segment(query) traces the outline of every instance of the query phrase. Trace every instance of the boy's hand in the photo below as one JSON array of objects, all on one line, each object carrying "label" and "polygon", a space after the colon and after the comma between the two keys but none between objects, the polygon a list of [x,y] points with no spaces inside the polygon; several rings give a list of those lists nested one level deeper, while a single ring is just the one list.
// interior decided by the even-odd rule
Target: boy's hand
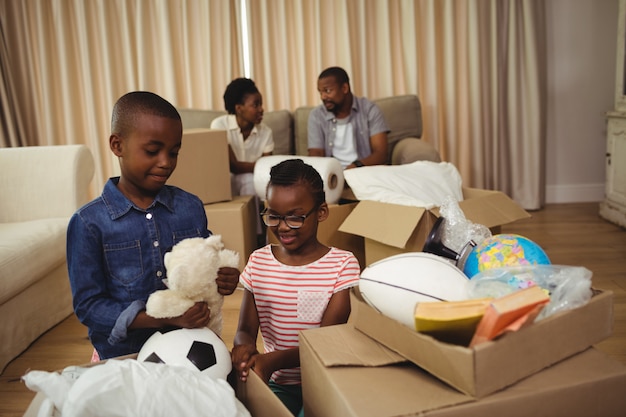
[{"label": "boy's hand", "polygon": [[205,327],[208,325],[210,318],[210,310],[206,302],[196,302],[193,306],[188,309],[183,315],[174,319],[176,325],[180,327],[187,328],[196,328]]},{"label": "boy's hand", "polygon": [[234,346],[231,355],[233,366],[240,380],[246,382],[250,369],[256,365],[255,364],[256,358],[260,357],[255,345],[249,344]]},{"label": "boy's hand", "polygon": [[223,295],[229,295],[233,293],[237,286],[239,279],[240,272],[237,268],[227,267],[221,267],[218,271],[216,281],[218,288],[218,292]]}]

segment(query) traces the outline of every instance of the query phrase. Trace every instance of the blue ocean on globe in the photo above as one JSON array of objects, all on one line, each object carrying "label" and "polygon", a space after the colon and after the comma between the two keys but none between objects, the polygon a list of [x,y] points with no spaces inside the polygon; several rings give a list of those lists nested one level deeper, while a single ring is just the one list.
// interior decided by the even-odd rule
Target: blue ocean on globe
[{"label": "blue ocean on globe", "polygon": [[509,266],[528,265],[549,265],[551,262],[543,249],[537,244],[528,238],[514,234],[498,234],[484,240],[473,249],[468,256],[462,271],[470,278],[482,271],[490,269]]}]

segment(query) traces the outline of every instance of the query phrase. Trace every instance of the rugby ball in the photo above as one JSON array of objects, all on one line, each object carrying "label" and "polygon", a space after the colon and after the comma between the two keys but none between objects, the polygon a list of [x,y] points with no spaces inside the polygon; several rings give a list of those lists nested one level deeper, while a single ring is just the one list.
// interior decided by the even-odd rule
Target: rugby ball
[{"label": "rugby ball", "polygon": [[469,279],[463,272],[446,259],[437,255],[423,252],[411,252],[392,256],[373,263],[362,271],[359,282],[359,290],[366,303],[381,313],[414,329],[414,312],[416,303],[426,301],[457,301],[469,299],[467,288]]}]

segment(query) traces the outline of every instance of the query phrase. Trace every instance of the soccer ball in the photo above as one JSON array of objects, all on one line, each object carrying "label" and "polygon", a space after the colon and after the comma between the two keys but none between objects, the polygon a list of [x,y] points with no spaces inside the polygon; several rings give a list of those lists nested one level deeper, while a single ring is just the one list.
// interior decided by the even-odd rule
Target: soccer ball
[{"label": "soccer ball", "polygon": [[139,353],[137,360],[143,362],[149,362],[162,363],[173,366],[182,366],[189,369],[201,372],[217,379],[226,379],[232,368],[231,357],[228,349],[222,340],[211,329],[203,328],[187,329],[183,328],[164,332],[157,331],[145,343]]}]

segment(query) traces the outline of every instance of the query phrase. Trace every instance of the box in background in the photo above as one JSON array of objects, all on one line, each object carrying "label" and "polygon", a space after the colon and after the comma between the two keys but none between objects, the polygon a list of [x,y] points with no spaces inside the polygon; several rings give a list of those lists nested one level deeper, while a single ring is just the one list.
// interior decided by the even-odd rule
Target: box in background
[{"label": "box in background", "polygon": [[[332,246],[352,252],[358,260],[362,270],[365,266],[365,249],[363,237],[356,235],[339,231],[339,227],[358,204],[357,202],[348,202],[344,204],[329,204],[329,217],[324,221],[319,223],[318,228],[318,240],[322,243],[328,246]],[[268,228],[267,232],[268,242],[278,245],[278,241],[272,232]]]},{"label": "box in background", "polygon": [[208,221],[208,227],[215,235],[221,235],[224,244],[226,248],[236,251],[240,254],[240,262],[239,267],[241,272],[246,265],[249,256],[256,248],[256,220],[258,216],[254,199],[254,196],[236,196],[230,201],[216,203],[205,205],[205,210]]},{"label": "box in background", "polygon": [[[626,381],[626,367],[592,348],[529,377],[506,389],[480,399],[460,393],[413,364],[404,362],[391,351],[347,324],[307,330],[300,333],[300,347],[305,415],[309,417],[386,417],[409,416],[434,417],[474,417],[493,416],[524,417],[535,415],[555,417],[622,416],[626,408],[626,397],[622,394]],[[515,361],[519,357],[511,356],[508,361]]]},{"label": "box in background", "polygon": [[225,130],[195,129],[183,130],[182,145],[178,158],[177,166],[168,181],[168,185],[173,185],[198,196],[204,204],[222,201],[227,201],[232,199],[227,138]]},{"label": "box in background", "polygon": [[588,303],[578,308],[561,312],[494,341],[489,341],[470,348],[441,342],[425,334],[418,333],[403,324],[383,315],[368,305],[355,288],[351,293],[351,304],[354,314],[351,321],[357,329],[464,393],[478,397],[482,397],[508,386],[561,360],[580,352],[610,336],[613,324],[612,291],[594,290],[594,295]]},{"label": "box in background", "polygon": [[[340,231],[364,237],[365,241],[365,264],[360,265],[364,267],[381,259],[405,252],[421,252],[426,239],[439,215],[439,208],[427,209],[422,207],[408,206],[372,201],[360,201],[339,228]],[[458,203],[466,218],[474,223],[483,225],[491,229],[492,233],[499,233],[501,225],[507,224],[517,220],[530,217],[528,213],[502,192],[468,188],[463,188],[464,200]]]}]

